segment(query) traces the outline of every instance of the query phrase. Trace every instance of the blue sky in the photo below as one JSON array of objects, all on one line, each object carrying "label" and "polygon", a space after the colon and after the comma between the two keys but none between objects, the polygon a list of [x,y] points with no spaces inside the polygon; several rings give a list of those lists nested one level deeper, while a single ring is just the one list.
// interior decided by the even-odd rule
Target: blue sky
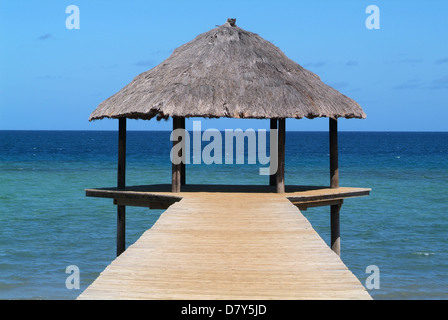
[{"label": "blue sky", "polygon": [[[0,1],[0,130],[117,130],[117,120],[88,121],[89,116],[99,103],[119,90],[140,73],[150,69],[168,57],[175,48],[226,21],[228,17],[237,18],[237,25],[244,29],[257,33],[277,46],[290,58],[320,76],[323,81],[360,103],[367,114],[366,120],[340,120],[340,131],[448,131],[448,1],[428,0],[402,1],[398,0],[304,1],[243,1],[164,1],[38,0]],[[252,120],[219,119],[202,121],[202,128],[268,128],[268,121]],[[328,130],[328,119],[289,119],[286,130]],[[171,128],[171,122],[153,120],[149,121],[129,120],[128,125],[129,130],[166,130]],[[80,11],[80,29],[67,30],[65,22],[68,16],[65,12],[68,5],[77,5]],[[380,30],[369,30],[364,23],[369,15],[365,12],[368,5],[376,5],[380,10]]]}]

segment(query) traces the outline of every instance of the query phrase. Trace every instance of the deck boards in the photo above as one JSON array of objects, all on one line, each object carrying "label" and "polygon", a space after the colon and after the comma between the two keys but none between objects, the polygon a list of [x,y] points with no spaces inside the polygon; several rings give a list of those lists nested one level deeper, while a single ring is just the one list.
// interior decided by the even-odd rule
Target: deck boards
[{"label": "deck boards", "polygon": [[329,248],[298,209],[283,195],[274,193],[208,192],[184,192],[181,200],[173,204],[160,216],[159,220],[122,254],[109,265],[100,275],[77,299],[250,299],[372,299],[364,287],[333,251]]}]

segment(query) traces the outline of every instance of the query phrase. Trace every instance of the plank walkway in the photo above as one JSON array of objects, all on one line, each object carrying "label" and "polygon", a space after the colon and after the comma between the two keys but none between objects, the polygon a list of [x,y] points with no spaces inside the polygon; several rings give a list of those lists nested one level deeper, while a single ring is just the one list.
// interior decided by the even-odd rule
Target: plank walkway
[{"label": "plank walkway", "polygon": [[89,287],[77,299],[190,299],[194,300],[271,299],[372,299],[360,282],[321,238],[295,205],[283,195],[274,193],[187,192],[181,194],[181,200],[174,203],[163,213],[153,227],[145,232],[137,241],[111,263]]}]

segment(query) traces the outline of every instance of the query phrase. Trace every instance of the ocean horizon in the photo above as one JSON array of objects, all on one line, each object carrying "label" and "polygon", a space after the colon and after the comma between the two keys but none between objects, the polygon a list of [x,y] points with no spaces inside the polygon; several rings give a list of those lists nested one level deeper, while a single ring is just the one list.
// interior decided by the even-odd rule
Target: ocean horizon
[{"label": "ocean horizon", "polygon": [[[118,133],[113,130],[0,130],[0,295],[0,299],[17,299],[72,300],[88,287],[115,257],[116,243],[116,211],[111,199],[86,198],[84,189],[116,186]],[[377,266],[380,272],[380,288],[367,290],[374,299],[385,300],[411,299],[415,300],[448,299],[448,244],[446,237],[448,224],[448,132],[388,131],[339,131],[339,173],[341,186],[372,188],[371,196],[345,200],[341,212],[341,259],[364,286],[369,275],[366,271],[369,266]],[[329,162],[328,131],[286,131],[285,181],[287,185],[329,185]],[[152,131],[128,130],[126,185],[159,184],[171,183],[170,131]],[[205,165],[187,165],[187,184],[268,184],[268,177],[258,175],[259,164]],[[126,217],[126,247],[133,243],[156,222],[163,210],[149,210],[145,208],[128,207]],[[301,211],[328,245],[330,236],[330,207],[320,207]],[[81,285],[79,289],[68,289],[66,268],[72,265],[79,267]]]}]

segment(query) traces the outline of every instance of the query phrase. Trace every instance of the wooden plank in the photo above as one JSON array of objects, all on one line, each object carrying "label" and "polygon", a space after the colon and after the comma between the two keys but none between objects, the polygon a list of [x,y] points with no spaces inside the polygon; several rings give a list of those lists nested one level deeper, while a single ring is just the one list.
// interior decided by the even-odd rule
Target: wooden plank
[{"label": "wooden plank", "polygon": [[116,199],[146,200],[152,202],[159,202],[174,203],[179,201],[183,198],[169,194],[160,193],[156,191],[152,192],[142,191],[138,191],[132,190],[132,186],[121,190],[114,188],[88,189],[85,190],[86,196],[91,197],[109,198]]},{"label": "wooden plank", "polygon": [[371,299],[366,290],[340,259],[326,244],[296,207],[283,195],[275,193],[189,192],[183,194],[182,200],[172,205],[160,216],[159,220],[132,245],[108,266],[92,284],[80,295],[78,299],[206,299],[216,300],[247,299]]},{"label": "wooden plank", "polygon": [[295,192],[291,194],[287,194],[288,199],[293,203],[302,202],[310,202],[327,200],[342,199],[357,197],[366,196],[370,194],[371,189],[365,188],[348,188],[340,187],[333,189],[321,189],[306,191],[299,192]]}]

